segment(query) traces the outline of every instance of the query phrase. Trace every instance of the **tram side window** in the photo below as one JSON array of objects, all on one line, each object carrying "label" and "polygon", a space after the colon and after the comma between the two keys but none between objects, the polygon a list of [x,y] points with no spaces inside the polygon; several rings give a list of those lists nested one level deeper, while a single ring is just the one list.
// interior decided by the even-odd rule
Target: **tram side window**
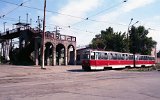
[{"label": "tram side window", "polygon": [[121,54],[118,54],[117,57],[118,60],[123,60],[123,58]]},{"label": "tram side window", "polygon": [[117,54],[114,54],[113,57],[114,60],[117,60]]},{"label": "tram side window", "polygon": [[118,59],[116,60],[120,60],[120,55],[118,53],[116,58]]},{"label": "tram side window", "polygon": [[141,60],[144,60],[144,57],[142,55]]},{"label": "tram side window", "polygon": [[95,53],[91,53],[91,59],[95,59]]},{"label": "tram side window", "polygon": [[149,57],[149,60],[153,60],[152,57]]},{"label": "tram side window", "polygon": [[102,54],[98,52],[98,59],[102,59],[101,55]]},{"label": "tram side window", "polygon": [[117,59],[118,58],[116,53],[114,56],[114,59]]},{"label": "tram side window", "polygon": [[149,57],[149,60],[155,60],[155,57]]},{"label": "tram side window", "polygon": [[152,60],[155,60],[155,57],[152,57]]},{"label": "tram side window", "polygon": [[107,53],[101,53],[101,59],[108,59],[108,57]]},{"label": "tram side window", "polygon": [[99,52],[98,55],[98,59],[103,59],[103,56],[101,52]]},{"label": "tram side window", "polygon": [[146,57],[144,56],[143,60],[146,60]]},{"label": "tram side window", "polygon": [[114,57],[114,54],[111,53],[111,58],[113,61]]},{"label": "tram side window", "polygon": [[149,57],[147,55],[147,60],[149,60]]},{"label": "tram side window", "polygon": [[122,60],[125,60],[126,59],[125,54],[122,54],[121,56]]},{"label": "tram side window", "polygon": [[111,53],[107,54],[109,55],[109,59],[112,60],[113,58],[113,54]]},{"label": "tram side window", "polygon": [[104,59],[108,59],[108,54],[106,53],[104,53],[105,57],[104,55]]},{"label": "tram side window", "polygon": [[124,59],[129,60],[129,56],[130,55],[126,54],[126,58]]},{"label": "tram side window", "polygon": [[145,59],[143,58],[145,57],[141,56],[141,60]]},{"label": "tram side window", "polygon": [[101,54],[98,52],[95,53],[95,58],[96,60],[101,59]]},{"label": "tram side window", "polygon": [[147,56],[147,60],[150,60],[150,58],[151,57]]},{"label": "tram side window", "polygon": [[129,55],[129,60],[133,60],[133,55]]},{"label": "tram side window", "polygon": [[148,60],[152,60],[152,58],[150,57],[148,57]]},{"label": "tram side window", "polygon": [[142,60],[142,56],[141,57],[140,55],[139,60]]},{"label": "tram side window", "polygon": [[135,60],[139,60],[139,56],[136,55],[135,58]]},{"label": "tram side window", "polygon": [[142,56],[142,60],[144,60],[144,56]]},{"label": "tram side window", "polygon": [[139,57],[141,56],[137,55],[136,60],[139,60]]}]

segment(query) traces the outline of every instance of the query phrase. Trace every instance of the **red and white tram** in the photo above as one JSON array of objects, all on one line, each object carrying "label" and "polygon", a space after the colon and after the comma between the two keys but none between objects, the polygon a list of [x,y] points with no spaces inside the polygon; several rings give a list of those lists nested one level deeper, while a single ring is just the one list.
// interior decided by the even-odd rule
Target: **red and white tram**
[{"label": "red and white tram", "polygon": [[134,67],[134,62],[136,66],[136,67],[149,66],[155,65],[155,57],[153,57],[149,55],[137,55],[136,53],[135,57],[135,61],[134,59],[134,55],[129,53],[125,53],[109,51],[102,51],[92,50],[88,50],[84,52],[83,55],[82,65],[82,69],[87,70],[102,70],[106,67],[117,68]]}]

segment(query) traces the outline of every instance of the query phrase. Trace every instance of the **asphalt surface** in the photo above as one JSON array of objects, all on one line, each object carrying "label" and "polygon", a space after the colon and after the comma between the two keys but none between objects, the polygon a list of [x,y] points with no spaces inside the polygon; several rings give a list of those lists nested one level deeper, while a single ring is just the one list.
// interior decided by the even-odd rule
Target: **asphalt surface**
[{"label": "asphalt surface", "polygon": [[0,65],[0,100],[160,100],[160,72],[157,71],[143,72],[116,70],[96,71],[86,72],[81,69],[81,66],[47,66],[45,71],[36,66],[16,66],[4,65]]}]

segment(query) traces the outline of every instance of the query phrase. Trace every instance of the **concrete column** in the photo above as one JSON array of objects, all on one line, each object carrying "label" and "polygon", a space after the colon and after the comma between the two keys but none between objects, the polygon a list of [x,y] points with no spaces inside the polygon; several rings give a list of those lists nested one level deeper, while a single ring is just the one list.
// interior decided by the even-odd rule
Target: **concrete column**
[{"label": "concrete column", "polygon": [[19,49],[21,50],[23,46],[23,42],[22,44],[23,40],[23,39],[19,37]]},{"label": "concrete column", "polygon": [[59,50],[58,53],[58,59],[57,57],[58,61],[58,65],[61,65],[61,61],[60,63],[61,59],[60,61],[61,57],[61,50]]},{"label": "concrete column", "polygon": [[7,47],[7,41],[5,41],[4,48],[4,57],[6,60],[6,55],[7,51],[6,53]]},{"label": "concrete column", "polygon": [[67,58],[67,63],[69,63],[70,59],[70,52],[68,48],[67,51],[67,56],[68,60]]},{"label": "concrete column", "polygon": [[35,55],[35,64],[37,67],[39,62],[38,59],[39,52],[38,47],[38,41],[37,43],[38,39],[36,38],[35,38],[35,49],[34,47]]},{"label": "concrete column", "polygon": [[53,66],[57,65],[56,64],[56,49],[57,48],[53,47],[53,57],[52,58],[53,62]]},{"label": "concrete column", "polygon": [[76,55],[77,57],[76,47],[74,47],[74,65],[76,65]]},{"label": "concrete column", "polygon": [[50,59],[51,61],[51,66],[54,66],[54,62],[53,64],[54,60],[53,57],[54,59],[54,55],[53,48],[55,47],[52,47],[52,52],[51,56],[52,54],[52,59]]},{"label": "concrete column", "polygon": [[46,59],[47,63],[46,61],[48,67],[50,65],[49,52],[49,47],[47,45],[46,50]]},{"label": "concrete column", "polygon": [[5,57],[5,42],[2,42],[2,49],[3,55],[1,56]]},{"label": "concrete column", "polygon": [[6,60],[9,61],[10,60],[9,55],[9,50],[10,46],[9,41],[8,39],[6,42]]},{"label": "concrete column", "polygon": [[1,60],[0,58],[1,61],[0,61],[2,64],[2,59],[3,53],[3,41],[1,44]]},{"label": "concrete column", "polygon": [[1,53],[0,51],[2,57],[2,42],[1,44]]},{"label": "concrete column", "polygon": [[13,43],[12,42],[12,38],[11,40],[10,45],[10,49],[12,52],[12,47]]},{"label": "concrete column", "polygon": [[64,56],[65,60],[65,64],[67,67],[68,63],[68,59],[67,61],[68,56],[67,58],[68,52],[68,51],[66,47],[65,48],[65,52]]}]

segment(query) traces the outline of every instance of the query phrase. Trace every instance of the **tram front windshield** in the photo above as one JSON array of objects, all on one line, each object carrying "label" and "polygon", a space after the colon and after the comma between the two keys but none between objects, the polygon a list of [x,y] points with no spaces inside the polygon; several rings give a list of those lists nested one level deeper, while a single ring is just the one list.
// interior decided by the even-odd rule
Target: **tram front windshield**
[{"label": "tram front windshield", "polygon": [[87,51],[83,53],[83,59],[86,60],[95,60],[95,54],[97,53],[93,52],[91,52]]},{"label": "tram front windshield", "polygon": [[90,59],[90,52],[84,52],[83,55],[83,59],[88,60]]}]

